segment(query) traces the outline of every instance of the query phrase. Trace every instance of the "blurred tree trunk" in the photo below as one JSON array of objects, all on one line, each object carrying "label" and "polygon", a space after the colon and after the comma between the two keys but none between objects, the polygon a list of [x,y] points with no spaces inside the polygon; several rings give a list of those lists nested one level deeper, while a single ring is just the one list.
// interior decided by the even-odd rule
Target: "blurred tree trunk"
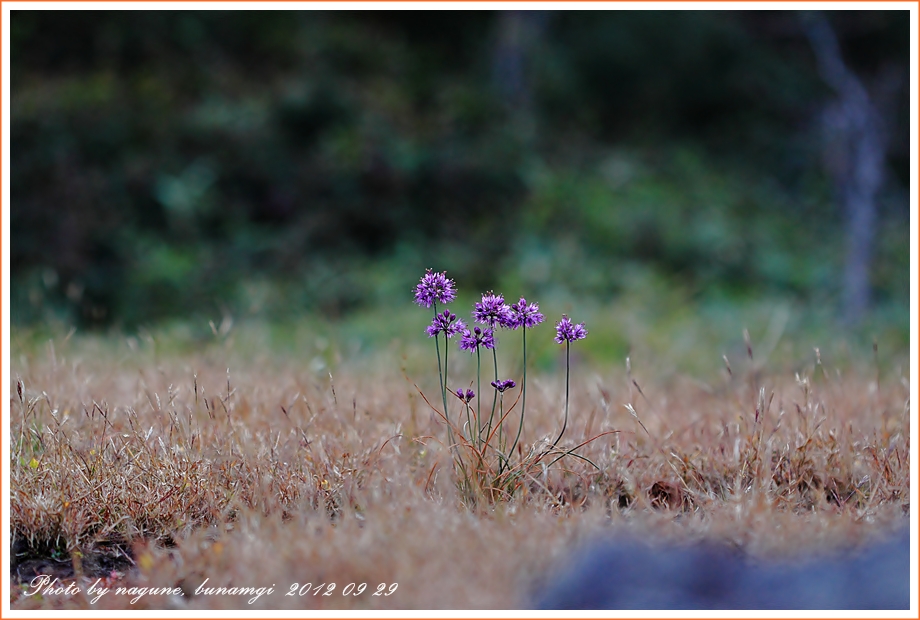
[{"label": "blurred tree trunk", "polygon": [[837,93],[837,99],[829,104],[824,114],[826,161],[834,180],[845,215],[848,241],[843,283],[844,320],[852,324],[863,317],[871,302],[871,286],[870,277],[877,216],[876,195],[883,182],[887,143],[886,131],[881,116],[860,79],[844,63],[837,37],[823,14],[810,12],[803,17],[804,28],[817,59],[818,70],[822,78]]},{"label": "blurred tree trunk", "polygon": [[498,20],[498,32],[496,45],[493,57],[493,76],[496,90],[503,100],[519,135],[527,144],[531,144],[536,134],[535,118],[533,110],[533,96],[530,76],[533,52],[539,44],[550,14],[544,11],[524,11],[512,10],[500,12]]}]

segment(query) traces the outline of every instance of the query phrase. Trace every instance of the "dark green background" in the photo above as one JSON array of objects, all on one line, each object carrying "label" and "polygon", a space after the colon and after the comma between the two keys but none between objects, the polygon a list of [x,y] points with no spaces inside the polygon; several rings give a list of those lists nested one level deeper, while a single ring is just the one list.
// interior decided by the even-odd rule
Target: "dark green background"
[{"label": "dark green background", "polygon": [[[728,308],[754,300],[777,299],[834,315],[840,310],[845,244],[843,214],[825,166],[819,114],[834,94],[820,79],[812,51],[795,12],[556,12],[515,15],[483,11],[331,12],[13,11],[11,22],[12,317],[15,324],[63,323],[128,329],[169,320],[217,319],[225,315],[283,321],[308,313],[333,319],[408,307],[411,289],[426,266],[448,270],[469,297],[489,288],[550,303],[615,303],[640,290],[678,290],[681,304]],[[906,334],[909,264],[908,12],[829,13],[846,61],[868,86],[885,71],[903,72],[905,84],[886,118],[892,130],[872,274],[875,320],[895,321]]]}]

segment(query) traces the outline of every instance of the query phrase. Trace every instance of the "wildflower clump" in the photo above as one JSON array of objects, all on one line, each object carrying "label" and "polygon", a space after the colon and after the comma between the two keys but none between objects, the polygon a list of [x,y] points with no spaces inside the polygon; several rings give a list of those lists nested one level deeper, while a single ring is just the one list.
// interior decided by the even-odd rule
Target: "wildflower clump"
[{"label": "wildflower clump", "polygon": [[[523,296],[509,306],[502,295],[489,290],[474,305],[471,315],[474,325],[469,326],[453,312],[445,308],[438,310],[438,304],[445,305],[456,300],[456,284],[444,273],[428,269],[415,288],[414,302],[420,306],[434,309],[431,323],[425,330],[428,337],[435,339],[442,398],[443,410],[438,412],[446,423],[450,450],[460,474],[460,487],[473,502],[488,492],[493,498],[496,491],[509,494],[514,492],[542,458],[554,451],[566,430],[569,410],[570,344],[587,337],[585,323],[574,324],[565,314],[555,327],[555,342],[566,345],[566,376],[565,413],[561,431],[550,447],[542,452],[533,448],[524,456],[519,444],[525,422],[527,374],[527,332],[543,323],[545,319],[536,302],[528,302]],[[520,392],[507,409],[504,398],[520,384],[513,378],[500,379],[497,331],[502,330],[514,331],[521,328],[522,361]],[[448,365],[448,344],[455,335],[460,350],[476,355],[476,388],[449,388]],[[490,384],[494,388],[491,412],[487,409],[484,415],[481,397],[482,351],[491,351],[494,380]],[[517,407],[519,401],[521,405],[515,421],[517,428],[515,433],[506,431],[506,420]],[[460,413],[451,413],[447,397],[448,390],[460,401]],[[560,450],[554,462],[574,452]],[[441,341],[444,345],[443,356],[440,345]]]}]

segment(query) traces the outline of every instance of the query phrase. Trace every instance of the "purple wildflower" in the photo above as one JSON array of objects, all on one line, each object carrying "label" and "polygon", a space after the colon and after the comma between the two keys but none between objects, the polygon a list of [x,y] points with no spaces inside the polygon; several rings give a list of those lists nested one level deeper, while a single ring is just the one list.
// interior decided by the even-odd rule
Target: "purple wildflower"
[{"label": "purple wildflower", "polygon": [[514,380],[508,379],[509,380],[495,381],[491,382],[491,384],[498,392],[503,393],[506,389],[513,388],[517,385]]},{"label": "purple wildflower", "polygon": [[556,325],[556,335],[554,339],[556,343],[571,342],[586,338],[587,334],[584,322],[577,324],[573,324],[567,316],[563,315],[561,320]]},{"label": "purple wildflower", "polygon": [[435,315],[430,326],[425,329],[429,337],[434,337],[443,331],[447,338],[451,338],[455,335],[462,332],[466,327],[463,321],[459,319],[452,313],[448,310],[444,310],[443,312]]},{"label": "purple wildflower", "polygon": [[504,326],[511,320],[511,311],[508,305],[504,304],[504,299],[502,295],[494,295],[491,291],[482,296],[482,301],[476,303],[473,315],[476,322],[488,326],[493,329],[498,326]]},{"label": "purple wildflower", "polygon": [[544,315],[539,312],[539,307],[537,303],[532,303],[528,304],[523,296],[518,302],[511,305],[509,314],[510,320],[504,326],[512,329],[516,329],[523,326],[529,328],[531,328],[544,321]]},{"label": "purple wildflower", "polygon": [[446,272],[433,272],[428,268],[425,275],[421,278],[419,283],[415,289],[415,303],[426,308],[430,308],[433,304],[438,303],[446,304],[452,302],[456,296],[455,285],[454,281],[446,277]]},{"label": "purple wildflower", "polygon": [[462,388],[456,391],[455,393],[460,400],[468,404],[475,396],[475,392],[471,389],[467,389],[465,393]]},{"label": "purple wildflower", "polygon": [[493,330],[488,328],[482,329],[475,327],[472,331],[465,329],[459,343],[460,350],[467,350],[472,353],[480,346],[487,349],[494,349],[495,344],[494,339]]}]

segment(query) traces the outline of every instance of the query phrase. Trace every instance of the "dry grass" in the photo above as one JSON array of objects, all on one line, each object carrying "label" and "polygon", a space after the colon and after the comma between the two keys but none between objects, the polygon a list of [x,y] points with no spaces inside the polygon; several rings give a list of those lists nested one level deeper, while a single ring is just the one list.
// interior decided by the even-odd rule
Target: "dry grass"
[{"label": "dry grass", "polygon": [[[512,498],[466,504],[457,490],[442,422],[393,363],[381,363],[374,372],[346,364],[332,374],[245,351],[206,350],[194,356],[153,354],[76,339],[42,350],[13,350],[10,451],[14,608],[82,608],[90,605],[84,596],[24,596],[21,583],[46,572],[85,586],[102,576],[114,587],[180,587],[186,595],[143,595],[132,608],[222,609],[227,608],[518,608],[528,605],[528,595],[564,564],[567,552],[604,530],[674,541],[709,539],[735,546],[754,557],[829,551],[870,541],[903,521],[909,510],[909,383],[906,377],[851,370],[841,375],[814,364],[795,373],[766,374],[747,363],[709,384],[684,378],[658,386],[650,369],[573,370],[570,428],[562,442],[567,448],[612,430],[579,450],[602,470],[569,457],[546,469],[546,460],[529,469]],[[530,376],[525,448],[551,443],[562,419],[561,376]],[[249,596],[201,596],[193,593],[207,577],[209,587],[275,587],[249,606]],[[337,584],[332,596],[285,596],[292,584]],[[130,597],[107,594],[93,608],[129,608]],[[349,583],[369,584],[360,596],[341,595]],[[392,596],[372,596],[379,584],[399,584]],[[429,376],[423,381],[432,404],[441,402]]]}]

